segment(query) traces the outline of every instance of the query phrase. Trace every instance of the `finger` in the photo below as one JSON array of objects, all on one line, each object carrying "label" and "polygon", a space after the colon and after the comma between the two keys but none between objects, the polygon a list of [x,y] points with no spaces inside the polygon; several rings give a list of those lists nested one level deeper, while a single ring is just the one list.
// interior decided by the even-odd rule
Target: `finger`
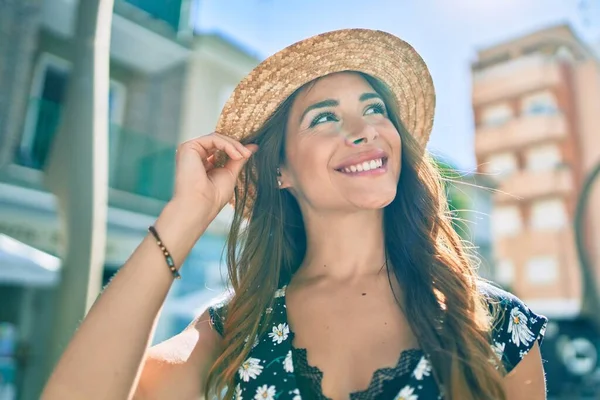
[{"label": "finger", "polygon": [[228,141],[233,144],[240,153],[246,157],[251,157],[252,153],[249,149],[237,140],[229,136],[224,135],[222,134],[216,133],[218,136]]},{"label": "finger", "polygon": [[206,171],[207,172],[215,168],[215,162],[216,160],[214,155],[210,155],[206,160],[203,160],[203,164]]},{"label": "finger", "polygon": [[259,146],[255,144],[249,144],[244,147],[247,149],[253,154],[257,152],[259,148]]},{"label": "finger", "polygon": [[[245,164],[249,159],[247,158],[243,158],[245,159],[237,160],[230,159],[225,163],[224,168],[225,168],[229,170],[233,176],[237,178]],[[248,145],[251,146],[248,150],[252,151],[254,153],[258,150],[258,146],[256,145]]]},{"label": "finger", "polygon": [[244,158],[244,156],[231,141],[227,140],[219,135],[208,135],[193,139],[183,144],[184,148],[191,148],[199,154],[204,161],[217,150],[220,150],[224,152],[231,158],[237,160]]}]

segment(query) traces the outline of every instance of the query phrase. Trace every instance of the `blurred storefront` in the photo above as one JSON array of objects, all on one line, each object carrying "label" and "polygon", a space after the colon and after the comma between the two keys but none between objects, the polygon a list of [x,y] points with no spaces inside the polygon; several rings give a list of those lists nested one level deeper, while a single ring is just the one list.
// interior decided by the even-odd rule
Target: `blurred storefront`
[{"label": "blurred storefront", "polygon": [[[0,394],[14,392],[18,399],[37,399],[44,380],[43,361],[49,328],[52,323],[52,296],[60,271],[58,260],[62,250],[55,200],[44,186],[42,175],[58,124],[70,72],[71,47],[75,2],[58,0],[0,2],[0,116],[0,131],[7,133],[0,136],[0,321]],[[180,142],[213,131],[221,107],[238,81],[260,61],[246,49],[219,34],[192,32],[189,0],[148,2],[116,0],[112,28],[109,107],[109,201],[104,283],[117,271],[142,239],[171,194],[174,171],[175,149]],[[223,291],[225,269],[220,267],[230,211],[226,209],[210,227],[186,260],[185,279],[174,283],[160,320],[155,341],[168,337],[189,323],[202,303]]]},{"label": "blurred storefront", "polygon": [[[523,299],[532,309],[549,317],[552,322],[542,352],[548,362],[546,368],[551,396],[578,398],[594,388],[600,392],[600,336],[596,325],[598,309],[582,309],[583,302],[595,303],[600,275],[600,207],[588,207],[583,229],[584,245],[591,258],[589,267],[578,260],[574,222],[577,204],[584,180],[600,161],[600,63],[588,45],[579,39],[568,25],[557,25],[479,51],[473,67],[472,100],[476,126],[475,147],[480,171],[493,179],[498,190],[493,197],[492,225],[496,279]],[[588,202],[591,206],[600,204],[600,185],[595,185]]]}]

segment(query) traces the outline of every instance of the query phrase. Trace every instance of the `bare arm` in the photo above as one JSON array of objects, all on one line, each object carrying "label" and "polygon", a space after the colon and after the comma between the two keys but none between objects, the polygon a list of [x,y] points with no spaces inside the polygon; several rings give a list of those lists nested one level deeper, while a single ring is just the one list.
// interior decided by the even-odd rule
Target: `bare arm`
[{"label": "bare arm", "polygon": [[[75,334],[53,373],[44,392],[43,399],[99,398],[124,399],[129,397],[139,372],[145,352],[151,340],[159,312],[173,280],[161,252],[154,239],[148,235],[98,299]],[[157,221],[156,229],[179,266],[198,238],[198,225],[205,224],[200,216],[186,215],[187,208],[172,202],[165,209]]]},{"label": "bare arm", "polygon": [[546,399],[546,393],[545,378],[541,355],[539,346],[536,342],[527,355],[519,363],[506,377],[504,383],[507,399],[514,400],[542,400]]},{"label": "bare arm", "polygon": [[[163,255],[153,237],[149,233],[95,303],[74,335],[52,374],[41,397],[48,400],[94,399],[130,399],[134,394],[142,377],[138,397],[155,389],[164,392],[167,387],[177,391],[178,381],[168,381],[168,376],[158,376],[156,372],[174,352],[184,353],[194,342],[192,355],[186,358],[187,376],[205,371],[214,359],[219,347],[216,333],[206,329],[206,316],[200,319],[193,329],[188,329],[168,342],[148,350],[160,310],[173,280]],[[211,134],[184,143],[178,149],[174,199],[167,205],[157,220],[155,226],[164,244],[171,254],[178,268],[208,225],[231,197],[240,169],[257,147],[249,144],[248,149],[234,140],[217,134]],[[213,164],[215,150],[225,151],[230,158],[222,168]],[[187,385],[203,385],[203,379],[191,377]]]}]

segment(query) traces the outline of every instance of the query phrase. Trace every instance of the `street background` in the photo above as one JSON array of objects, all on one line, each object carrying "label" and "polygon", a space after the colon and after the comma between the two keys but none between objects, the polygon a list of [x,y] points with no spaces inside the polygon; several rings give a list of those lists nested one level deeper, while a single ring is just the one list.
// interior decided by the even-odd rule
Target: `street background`
[{"label": "street background", "polygon": [[[292,0],[0,0],[0,400],[37,399],[54,362],[94,299],[142,239],[172,192],[175,147],[184,140],[212,132],[220,111],[236,84],[264,58],[295,41],[330,30],[355,27],[387,30],[412,44],[428,63],[437,91],[436,119],[429,147],[448,181],[447,188],[457,231],[475,246],[481,260],[479,273],[522,298],[534,311],[551,319],[542,348],[550,399],[600,399],[600,93],[600,0],[371,0]],[[226,207],[194,248],[183,266],[183,279],[175,282],[163,309],[154,342],[159,342],[179,332],[226,286],[223,250],[232,212]]]}]

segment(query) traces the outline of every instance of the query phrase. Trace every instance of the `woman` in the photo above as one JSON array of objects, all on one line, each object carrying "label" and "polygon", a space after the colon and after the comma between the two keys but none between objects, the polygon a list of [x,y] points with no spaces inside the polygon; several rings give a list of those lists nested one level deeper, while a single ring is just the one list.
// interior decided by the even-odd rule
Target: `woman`
[{"label": "woman", "polygon": [[[326,33],[292,45],[266,60],[241,82],[223,109],[216,133],[186,142],[179,149],[174,195],[151,231],[94,305],[66,350],[45,389],[45,399],[195,399],[204,394],[243,399],[523,399],[545,399],[545,384],[539,348],[547,320],[533,313],[514,296],[479,281],[449,219],[441,181],[424,149],[432,126],[435,98],[431,79],[423,60],[408,44],[384,32],[354,29]],[[235,193],[235,213],[228,244],[228,266],[232,292],[219,304],[209,308],[179,335],[148,349],[157,315],[180,265],[203,231]]]}]

